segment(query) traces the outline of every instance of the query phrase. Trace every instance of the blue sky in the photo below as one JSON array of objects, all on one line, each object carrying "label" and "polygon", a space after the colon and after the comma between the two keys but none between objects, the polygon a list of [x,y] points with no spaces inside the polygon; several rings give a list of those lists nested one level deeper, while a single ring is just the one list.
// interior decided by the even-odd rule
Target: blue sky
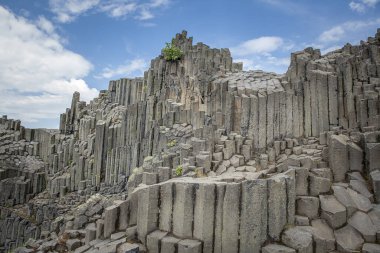
[{"label": "blue sky", "polygon": [[195,42],[202,42],[216,48],[230,48],[235,61],[244,61],[244,69],[259,69],[281,73],[286,72],[289,63],[290,53],[311,46],[318,48],[324,53],[343,46],[346,42],[357,44],[360,40],[374,35],[380,26],[380,0],[250,0],[236,1],[214,0],[79,0],[1,0],[0,8],[0,114],[7,114],[12,118],[19,118],[28,127],[38,127],[57,128],[59,116],[70,105],[71,95],[76,90],[80,90],[82,99],[88,101],[97,95],[98,91],[108,87],[108,81],[124,77],[140,76],[148,67],[151,59],[157,56],[166,43],[177,33],[185,29]]}]

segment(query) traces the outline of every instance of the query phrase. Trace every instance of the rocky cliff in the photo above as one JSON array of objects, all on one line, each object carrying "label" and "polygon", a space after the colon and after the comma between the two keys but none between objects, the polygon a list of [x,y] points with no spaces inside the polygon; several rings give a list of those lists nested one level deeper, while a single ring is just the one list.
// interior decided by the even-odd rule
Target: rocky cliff
[{"label": "rocky cliff", "polygon": [[212,49],[202,43],[194,44],[185,31],[176,35],[172,42],[183,51],[183,57],[177,61],[166,61],[162,54],[153,59],[143,78],[111,80],[108,89],[100,92],[99,96],[87,104],[80,100],[80,93],[74,93],[71,106],[61,115],[59,130],[29,129],[22,127],[19,121],[3,117],[0,121],[0,251],[34,252],[149,252],[153,253],[218,252],[380,252],[380,191],[380,29],[375,36],[356,46],[347,44],[343,48],[322,56],[319,50],[311,48],[291,54],[291,63],[286,74],[282,75],[260,71],[242,71],[242,64],[234,63],[228,49]]}]

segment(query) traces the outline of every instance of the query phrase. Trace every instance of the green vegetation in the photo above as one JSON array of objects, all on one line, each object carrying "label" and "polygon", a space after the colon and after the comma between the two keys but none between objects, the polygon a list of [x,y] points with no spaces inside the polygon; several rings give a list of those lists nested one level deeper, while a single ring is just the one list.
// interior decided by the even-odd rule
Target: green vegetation
[{"label": "green vegetation", "polygon": [[183,172],[183,167],[180,165],[176,167],[175,172],[176,176],[181,176]]},{"label": "green vegetation", "polygon": [[165,60],[170,61],[175,61],[179,60],[183,56],[183,52],[177,47],[171,43],[166,43],[166,46],[163,50]]},{"label": "green vegetation", "polygon": [[167,143],[167,147],[171,148],[172,147],[176,146],[177,142],[174,138],[173,140],[172,140]]}]

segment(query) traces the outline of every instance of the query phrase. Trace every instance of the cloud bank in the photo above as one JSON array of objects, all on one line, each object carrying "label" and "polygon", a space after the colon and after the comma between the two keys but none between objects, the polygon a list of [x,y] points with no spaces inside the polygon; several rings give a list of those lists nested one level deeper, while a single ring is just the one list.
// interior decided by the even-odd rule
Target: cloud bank
[{"label": "cloud bank", "polygon": [[131,16],[138,20],[143,21],[153,19],[155,16],[154,12],[158,9],[168,6],[171,2],[168,0],[152,0],[148,1],[126,0],[49,0],[50,9],[55,15],[56,20],[61,23],[66,23],[73,22],[78,17],[86,14],[90,12],[95,13],[100,12],[105,13],[109,16],[115,18],[121,18]]},{"label": "cloud bank", "polygon": [[[48,20],[41,16],[35,21],[25,19],[0,6],[0,48],[5,49],[1,51],[0,64],[0,114],[7,114],[13,118],[21,119],[27,126],[40,120],[56,120],[61,112],[69,105],[74,91],[80,91],[82,100],[89,100],[98,94],[97,89],[90,88],[83,79],[92,70],[92,64],[79,54],[66,49],[63,45],[59,36],[55,31],[54,25]],[[55,127],[59,125],[57,121],[47,127]]]}]

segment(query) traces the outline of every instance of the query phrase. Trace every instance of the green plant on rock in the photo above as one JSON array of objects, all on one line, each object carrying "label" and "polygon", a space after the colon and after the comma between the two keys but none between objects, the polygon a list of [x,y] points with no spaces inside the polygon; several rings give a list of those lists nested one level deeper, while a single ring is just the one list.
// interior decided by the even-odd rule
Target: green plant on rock
[{"label": "green plant on rock", "polygon": [[177,47],[171,43],[166,43],[166,47],[163,50],[165,60],[170,61],[176,61],[180,59],[183,55],[183,53],[180,48]]},{"label": "green plant on rock", "polygon": [[183,172],[183,167],[180,165],[176,167],[175,172],[176,176],[182,176]]},{"label": "green plant on rock", "polygon": [[173,140],[172,140],[167,143],[167,147],[171,148],[172,147],[176,146],[177,142],[174,138]]}]

